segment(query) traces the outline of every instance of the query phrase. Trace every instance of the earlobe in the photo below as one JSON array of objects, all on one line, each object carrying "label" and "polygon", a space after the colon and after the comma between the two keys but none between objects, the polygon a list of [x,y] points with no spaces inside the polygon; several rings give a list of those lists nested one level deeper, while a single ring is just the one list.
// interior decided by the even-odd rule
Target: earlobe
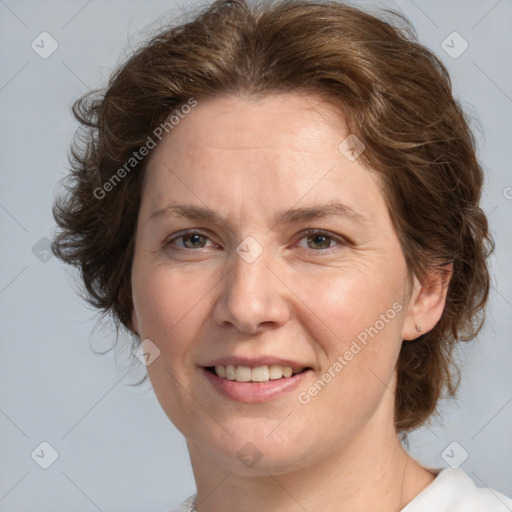
[{"label": "earlobe", "polygon": [[453,272],[453,265],[450,264],[443,267],[430,269],[421,282],[414,276],[413,288],[410,299],[408,311],[404,323],[402,331],[402,340],[413,340],[430,331],[437,323],[440,319],[444,310],[449,283]]}]

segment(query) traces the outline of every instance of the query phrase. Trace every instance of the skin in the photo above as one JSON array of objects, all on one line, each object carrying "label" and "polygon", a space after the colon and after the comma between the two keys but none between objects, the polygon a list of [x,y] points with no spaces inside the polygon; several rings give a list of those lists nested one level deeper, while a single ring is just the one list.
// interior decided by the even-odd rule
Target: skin
[{"label": "skin", "polygon": [[[342,114],[313,94],[270,95],[257,102],[231,96],[201,100],[150,155],[137,228],[132,275],[133,299],[133,327],[142,340],[149,339],[160,349],[160,355],[146,368],[159,401],[171,421],[186,436],[198,491],[197,507],[200,512],[218,512],[227,510],[332,511],[343,512],[399,510],[435,478],[402,449],[393,425],[396,360],[402,343],[417,337],[416,324],[426,333],[437,323],[443,310],[447,283],[432,272],[422,283],[410,276],[375,172],[365,168],[360,159],[350,162],[337,148],[347,135]],[[204,376],[201,366],[216,357],[269,355],[296,360],[312,368],[298,389],[263,403],[241,403],[218,393]],[[397,302],[402,308],[306,406],[296,398],[326,372],[359,335]],[[284,210],[323,205],[331,200],[341,203],[366,219],[357,221],[352,215],[329,216],[276,225],[275,216]],[[222,222],[184,217],[172,213],[150,216],[176,202],[211,208],[222,218]],[[251,264],[238,255],[235,248],[250,235],[264,250]],[[262,456],[252,468],[243,464],[236,453],[250,442]],[[204,237],[180,238],[184,230],[195,230]],[[303,233],[309,229],[322,231],[319,239]]]}]

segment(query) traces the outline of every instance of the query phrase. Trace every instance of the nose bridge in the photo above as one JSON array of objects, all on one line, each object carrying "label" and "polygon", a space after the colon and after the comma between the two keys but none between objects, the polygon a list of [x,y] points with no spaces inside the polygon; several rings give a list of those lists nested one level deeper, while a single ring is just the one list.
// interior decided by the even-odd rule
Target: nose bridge
[{"label": "nose bridge", "polygon": [[215,308],[215,318],[218,324],[225,325],[231,324],[243,331],[253,333],[263,324],[276,326],[285,322],[288,317],[288,307],[279,281],[269,268],[270,264],[268,256],[261,246],[257,247],[253,240],[246,240],[237,247],[236,253],[233,254],[231,271],[226,275],[223,289]]}]

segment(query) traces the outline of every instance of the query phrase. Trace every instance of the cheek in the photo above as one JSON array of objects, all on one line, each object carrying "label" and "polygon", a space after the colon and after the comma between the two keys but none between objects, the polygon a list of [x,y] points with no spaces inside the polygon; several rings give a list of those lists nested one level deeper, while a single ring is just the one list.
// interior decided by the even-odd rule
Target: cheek
[{"label": "cheek", "polygon": [[322,366],[315,382],[300,390],[302,403],[309,401],[303,412],[318,421],[326,432],[337,432],[349,437],[370,419],[381,403],[385,403],[392,411],[394,398],[392,392],[394,385],[395,366],[401,343],[401,304],[397,299],[399,292],[382,286],[377,286],[377,282],[360,280],[355,282],[345,278],[331,281],[325,293],[309,293],[308,302],[316,315],[303,311],[302,324],[311,335],[321,351]]},{"label": "cheek", "polygon": [[204,272],[202,276],[160,265],[142,266],[135,265],[132,277],[134,307],[138,318],[141,339],[149,338],[160,350],[160,355],[146,369],[157,398],[159,402],[171,421],[180,431],[185,432],[190,429],[188,414],[198,408],[190,392],[183,392],[183,389],[191,389],[190,382],[193,376],[196,347],[192,341],[197,338],[205,314],[210,302],[209,294],[216,289]]},{"label": "cheek", "polygon": [[340,351],[345,350],[345,345],[360,336],[363,341],[368,329],[375,335],[375,327],[381,336],[395,339],[400,330],[403,290],[399,284],[401,281],[398,269],[393,276],[391,269],[384,272],[379,269],[349,267],[340,268],[322,275],[306,276],[295,280],[294,292],[309,310],[309,316],[304,311],[304,317],[310,317],[311,333],[317,332],[319,325],[323,327],[319,342],[326,338],[331,339]]},{"label": "cheek", "polygon": [[[322,391],[325,400],[334,403],[337,411],[371,410],[393,382],[395,365],[401,344],[402,304],[403,291],[399,284],[398,268],[396,276],[390,273],[349,270],[345,269],[326,279],[316,279],[313,287],[308,279],[302,280],[296,294],[305,298],[301,316],[301,323],[321,350],[322,374],[329,382]],[[318,413],[322,414],[321,407]]]},{"label": "cheek", "polygon": [[200,274],[178,269],[171,269],[162,264],[143,268],[135,268],[133,275],[133,284],[134,306],[139,321],[141,336],[147,337],[159,345],[164,344],[171,339],[182,339],[175,335],[181,325],[189,324],[208,303],[209,294],[213,291],[215,280],[208,277],[209,273],[205,271]]}]

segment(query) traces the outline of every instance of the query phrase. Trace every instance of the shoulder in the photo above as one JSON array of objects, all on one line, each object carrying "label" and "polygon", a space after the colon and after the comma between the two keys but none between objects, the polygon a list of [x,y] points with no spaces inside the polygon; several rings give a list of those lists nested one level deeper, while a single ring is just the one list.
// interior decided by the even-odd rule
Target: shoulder
[{"label": "shoulder", "polygon": [[477,487],[472,479],[463,471],[459,469],[443,469],[438,474],[434,481],[410,502],[401,512],[512,512],[512,500],[498,491],[488,488]]},{"label": "shoulder", "polygon": [[193,512],[194,510],[193,505],[196,495],[194,494],[188,498],[176,508],[171,511],[172,512]]}]

